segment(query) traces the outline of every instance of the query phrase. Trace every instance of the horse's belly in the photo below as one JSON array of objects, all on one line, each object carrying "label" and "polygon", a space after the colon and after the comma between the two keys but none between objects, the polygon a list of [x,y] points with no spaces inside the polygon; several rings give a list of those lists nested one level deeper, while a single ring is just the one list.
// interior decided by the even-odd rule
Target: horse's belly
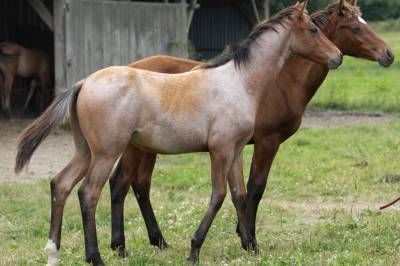
[{"label": "horse's belly", "polygon": [[20,76],[28,78],[29,77],[37,76],[36,75],[38,69],[34,67],[36,66],[31,65],[30,66],[28,62],[22,62],[22,60],[20,60],[20,61],[17,72]]},{"label": "horse's belly", "polygon": [[176,129],[168,127],[154,127],[152,128],[139,128],[134,131],[132,135],[131,142],[134,145],[144,150],[152,153],[167,154],[174,154],[207,151],[207,138],[206,134],[198,130],[182,129]]}]

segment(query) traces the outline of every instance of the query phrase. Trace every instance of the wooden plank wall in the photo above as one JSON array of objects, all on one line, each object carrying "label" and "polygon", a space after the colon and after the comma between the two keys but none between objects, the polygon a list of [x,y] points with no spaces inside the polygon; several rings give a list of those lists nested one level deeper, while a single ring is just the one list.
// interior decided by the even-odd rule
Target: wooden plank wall
[{"label": "wooden plank wall", "polygon": [[187,57],[186,12],[186,4],[166,4],[84,0],[67,0],[69,10],[66,14],[66,41],[67,85],[70,86],[77,81],[99,69],[113,65],[126,65],[133,61],[156,54],[168,54],[183,57]]}]

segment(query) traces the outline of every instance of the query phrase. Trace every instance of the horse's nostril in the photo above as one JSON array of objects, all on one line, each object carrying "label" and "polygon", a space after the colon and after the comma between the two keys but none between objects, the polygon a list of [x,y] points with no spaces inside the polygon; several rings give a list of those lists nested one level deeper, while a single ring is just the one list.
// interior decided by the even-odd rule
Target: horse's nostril
[{"label": "horse's nostril", "polygon": [[389,59],[393,59],[394,57],[394,56],[391,50],[387,49],[389,50],[386,50],[386,54]]}]

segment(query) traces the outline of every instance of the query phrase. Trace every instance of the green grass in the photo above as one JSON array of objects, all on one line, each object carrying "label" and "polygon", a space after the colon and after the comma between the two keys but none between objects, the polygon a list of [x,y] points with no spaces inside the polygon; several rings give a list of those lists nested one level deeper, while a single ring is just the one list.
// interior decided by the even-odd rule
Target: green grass
[{"label": "green grass", "polygon": [[396,61],[390,68],[386,69],[381,67],[376,63],[354,58],[346,57],[343,64],[339,70],[331,71],[328,77],[318,91],[310,105],[314,107],[348,110],[371,111],[379,111],[395,113],[400,113],[400,32],[390,32],[379,34],[392,48],[396,56]]},{"label": "green grass", "polygon": [[[282,146],[272,169],[267,190],[261,203],[258,219],[258,239],[262,253],[256,257],[241,250],[239,241],[234,232],[236,220],[234,208],[228,197],[216,218],[205,242],[200,256],[201,264],[210,265],[397,265],[400,260],[400,214],[396,210],[379,211],[376,207],[398,196],[400,189],[399,158],[400,136],[400,123],[393,122],[377,126],[344,127],[335,129],[303,129]],[[121,260],[109,249],[110,225],[109,187],[104,189],[97,212],[97,225],[101,253],[107,265],[183,265],[188,252],[190,239],[206,210],[210,192],[209,159],[207,154],[160,157],[153,183],[152,198],[160,226],[171,247],[164,252],[148,245],[144,224],[132,194],[127,198],[126,223],[127,247],[130,254],[129,259]],[[46,242],[49,224],[49,181],[42,181],[31,184],[0,183],[0,265],[37,265],[46,263],[42,250]],[[61,257],[62,265],[84,265],[83,234],[79,206],[75,189],[68,201],[64,218]],[[245,150],[246,173],[248,173],[252,150],[250,146]]]}]

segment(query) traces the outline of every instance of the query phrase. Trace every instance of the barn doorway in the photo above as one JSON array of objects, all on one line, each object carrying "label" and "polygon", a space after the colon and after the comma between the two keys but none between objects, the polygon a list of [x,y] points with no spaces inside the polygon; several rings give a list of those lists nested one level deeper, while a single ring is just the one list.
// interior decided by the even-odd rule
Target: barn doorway
[{"label": "barn doorway", "polygon": [[[43,0],[39,1],[31,0],[15,0],[13,1],[0,1],[0,43],[5,42],[15,43],[23,47],[44,52],[49,58],[51,66],[51,82],[49,90],[47,93],[48,97],[45,100],[43,108],[48,105],[51,97],[54,93],[54,34],[50,28],[38,14],[38,7],[47,12],[50,16],[53,9],[53,0]],[[31,77],[26,78],[16,75],[12,88],[11,98],[12,118],[30,117],[34,117],[40,114],[41,90],[36,89],[24,113],[22,111],[28,94],[32,79]],[[4,81],[4,73],[0,70],[0,90],[4,93],[3,79]],[[3,108],[0,108],[0,118],[5,118],[5,113]]]}]

